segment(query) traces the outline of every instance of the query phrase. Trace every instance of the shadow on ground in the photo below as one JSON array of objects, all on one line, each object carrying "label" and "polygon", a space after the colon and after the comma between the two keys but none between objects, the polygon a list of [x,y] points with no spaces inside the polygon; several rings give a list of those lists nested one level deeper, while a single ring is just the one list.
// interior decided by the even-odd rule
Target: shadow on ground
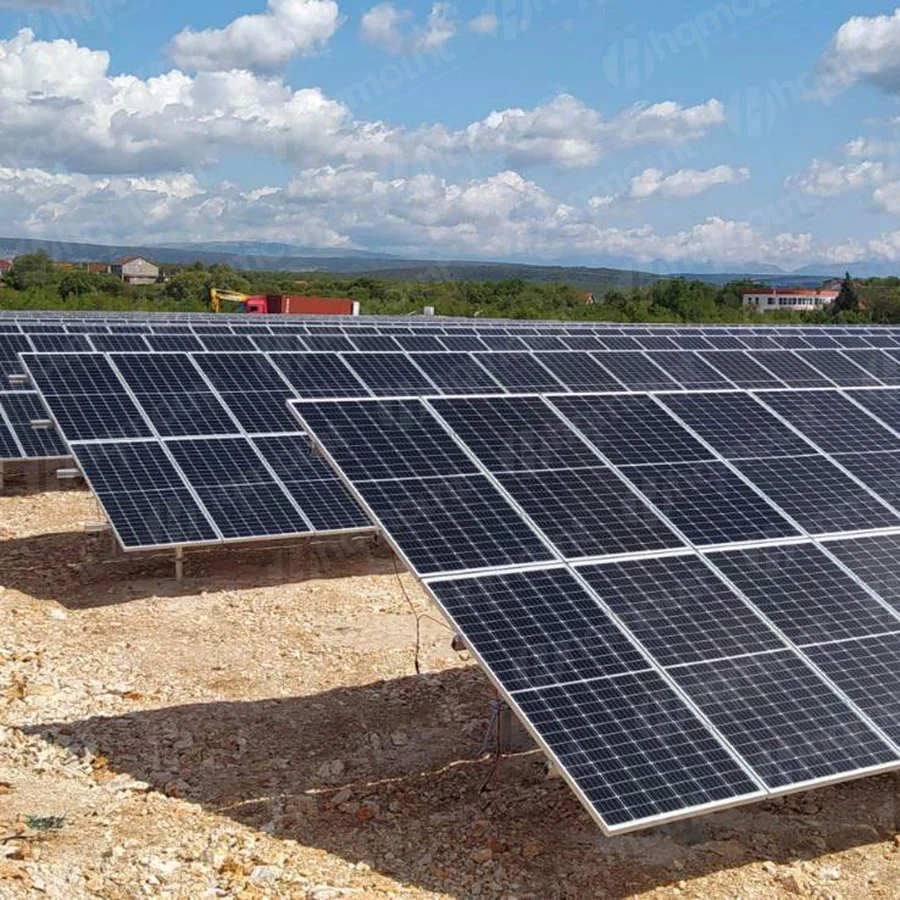
[{"label": "shadow on ground", "polygon": [[494,768],[489,758],[475,759],[483,738],[491,692],[485,677],[474,667],[271,701],[206,703],[30,728],[30,732],[79,752],[86,747],[105,756],[111,769],[150,783],[155,790],[182,797],[246,825],[360,862],[400,881],[462,897],[473,895],[473,883],[502,882],[505,891],[539,897],[621,898],[680,880],[764,859],[787,863],[885,839],[897,825],[897,777],[869,779],[716,814],[681,826],[605,839],[562,781],[546,779],[540,753],[526,753],[503,760],[486,791],[479,791]]},{"label": "shadow on ground", "polygon": [[119,604],[150,596],[182,596],[227,589],[231,590],[300,583],[306,580],[395,573],[391,551],[371,536],[310,539],[277,545],[249,545],[185,551],[184,580],[180,585],[175,581],[174,552],[147,554],[123,554],[111,534],[69,531],[0,540],[0,584],[38,599],[56,601],[71,609],[85,609]]}]

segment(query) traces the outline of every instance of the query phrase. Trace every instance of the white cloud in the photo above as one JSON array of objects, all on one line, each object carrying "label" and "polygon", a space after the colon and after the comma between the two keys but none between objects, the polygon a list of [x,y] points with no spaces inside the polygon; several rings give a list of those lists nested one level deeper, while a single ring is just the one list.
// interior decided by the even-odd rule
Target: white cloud
[{"label": "white cloud", "polygon": [[844,144],[844,151],[847,156],[855,158],[894,156],[900,153],[900,142],[873,137],[858,137]]},{"label": "white cloud", "polygon": [[496,15],[490,13],[486,13],[475,17],[469,21],[467,26],[470,32],[480,34],[494,34],[498,28],[499,22]]},{"label": "white cloud", "polygon": [[627,257],[645,263],[653,260],[681,271],[701,262],[726,267],[757,260],[793,267],[814,260],[845,262],[866,257],[900,258],[900,231],[863,244],[819,245],[805,232],[765,235],[749,223],[712,217],[677,232],[661,233],[650,227],[608,227],[597,220],[596,210],[608,205],[603,197],[580,208],[559,201],[538,185],[513,171],[457,182],[428,174],[388,180],[369,170],[349,165],[304,170],[284,187],[262,186],[249,191],[230,184],[203,185],[192,175],[139,178],[55,174],[35,169],[0,168],[0,204],[10,231],[48,239],[129,243],[235,239],[284,241],[327,248],[363,246],[423,257],[532,258],[582,257],[591,260]]},{"label": "white cloud", "polygon": [[900,213],[900,181],[894,181],[885,184],[877,188],[873,193],[873,202],[878,210],[884,212],[891,214],[896,214]]},{"label": "white cloud", "polygon": [[716,185],[735,183],[748,180],[751,171],[747,168],[738,168],[727,165],[720,165],[706,170],[682,169],[666,175],[660,169],[648,168],[631,180],[630,196],[634,199],[644,199],[658,194],[664,198],[679,199],[695,196]]},{"label": "white cloud", "polygon": [[444,147],[449,148],[463,146],[469,153],[502,155],[511,166],[550,164],[563,168],[579,168],[594,165],[604,153],[641,143],[672,144],[701,137],[710,128],[725,121],[721,104],[714,99],[697,106],[685,108],[676,103],[632,107],[607,120],[601,114],[571,95],[561,94],[546,103],[531,109],[511,108],[494,112],[459,132],[444,135]]},{"label": "white cloud", "polygon": [[360,36],[362,40],[394,56],[416,54],[439,49],[456,35],[457,27],[450,4],[443,2],[433,3],[424,25],[407,28],[414,18],[411,10],[397,9],[392,2],[384,2],[370,9],[361,17]]},{"label": "white cloud", "polygon": [[861,81],[868,81],[891,93],[900,92],[900,7],[891,14],[871,17],[854,16],[841,25],[819,62],[818,73],[824,93],[835,93]]},{"label": "white cloud", "polygon": [[721,120],[721,105],[716,99],[687,109],[672,103],[630,108],[609,119],[566,94],[532,109],[505,109],[458,131],[437,124],[411,130],[380,121],[357,120],[346,104],[328,97],[318,88],[293,89],[277,78],[260,76],[245,70],[186,74],[178,69],[144,80],[131,75],[109,76],[109,54],[84,48],[71,41],[40,42],[25,28],[0,46],[0,165],[61,167],[80,172],[147,172],[204,168],[234,150],[252,150],[304,167],[347,162],[399,166],[405,173],[431,160],[450,167],[474,157],[499,156],[509,168],[545,163],[562,169],[593,165],[604,153],[639,142],[674,143],[698,137]]},{"label": "white cloud", "polygon": [[798,189],[805,194],[821,197],[833,197],[850,191],[882,182],[887,176],[886,166],[881,161],[864,160],[858,163],[837,165],[823,160],[813,159],[807,171],[787,178],[786,185]]},{"label": "white cloud", "polygon": [[293,57],[310,53],[324,46],[335,33],[341,22],[338,5],[334,0],[269,0],[267,12],[241,16],[223,28],[197,31],[187,28],[174,37],[168,47],[168,54],[178,66],[189,70],[212,71],[228,71],[234,69],[247,69],[253,71],[274,71],[282,67]]}]

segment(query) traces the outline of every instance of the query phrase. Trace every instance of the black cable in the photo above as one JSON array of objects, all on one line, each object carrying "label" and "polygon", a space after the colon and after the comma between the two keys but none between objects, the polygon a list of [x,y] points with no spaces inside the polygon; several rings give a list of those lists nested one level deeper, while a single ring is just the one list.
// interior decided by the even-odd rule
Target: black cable
[{"label": "black cable", "polygon": [[453,633],[453,630],[442,621],[425,613],[421,613],[417,611],[402,579],[397,563],[397,555],[392,553],[392,560],[396,578],[399,584],[404,597],[416,621],[416,642],[414,662],[415,670],[416,674],[421,674],[420,660],[421,644],[421,619],[427,619],[437,624]]}]

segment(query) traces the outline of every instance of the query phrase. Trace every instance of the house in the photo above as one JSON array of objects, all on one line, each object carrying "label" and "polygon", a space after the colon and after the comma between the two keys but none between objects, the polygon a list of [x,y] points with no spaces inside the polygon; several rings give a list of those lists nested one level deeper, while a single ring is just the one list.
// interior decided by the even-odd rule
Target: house
[{"label": "house", "polygon": [[12,261],[5,259],[0,259],[0,279],[11,269],[12,265]]},{"label": "house", "polygon": [[821,310],[836,300],[840,292],[836,290],[814,289],[781,289],[775,288],[743,292],[743,307],[765,312],[780,310],[805,311]]},{"label": "house", "polygon": [[106,275],[111,273],[111,268],[110,264],[103,262],[88,262],[86,265],[86,271],[92,275]]},{"label": "house", "polygon": [[147,259],[140,257],[126,257],[118,261],[111,266],[111,273],[121,278],[123,282],[134,285],[154,284],[158,281],[160,273],[159,267]]}]

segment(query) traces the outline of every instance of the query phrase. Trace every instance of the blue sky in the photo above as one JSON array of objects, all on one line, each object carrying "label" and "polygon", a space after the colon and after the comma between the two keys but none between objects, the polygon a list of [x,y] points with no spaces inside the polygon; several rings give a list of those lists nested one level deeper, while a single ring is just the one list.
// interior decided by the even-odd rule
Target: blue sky
[{"label": "blue sky", "polygon": [[256,239],[306,246],[373,249],[425,257],[560,260],[599,264],[631,262],[675,271],[710,266],[729,270],[756,263],[784,266],[900,263],[900,13],[889,3],[830,0],[728,0],[669,4],[639,0],[491,0],[474,4],[326,0],[227,0],[218,3],[151,0],[0,0],[0,203],[8,212],[7,233],[70,240],[157,242]]}]

